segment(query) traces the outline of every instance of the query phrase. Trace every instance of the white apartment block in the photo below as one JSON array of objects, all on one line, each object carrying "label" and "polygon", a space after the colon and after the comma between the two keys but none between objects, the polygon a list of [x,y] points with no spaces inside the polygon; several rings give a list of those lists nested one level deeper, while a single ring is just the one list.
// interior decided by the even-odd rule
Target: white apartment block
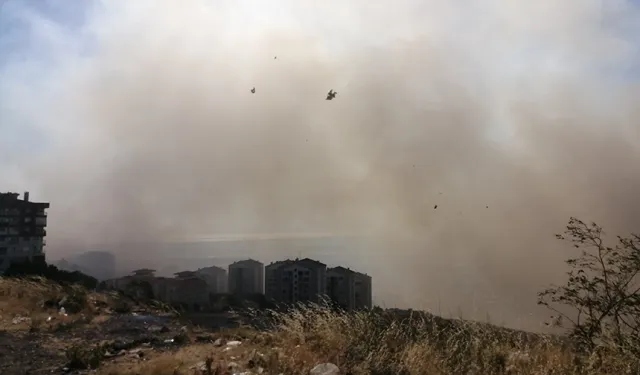
[{"label": "white apartment block", "polygon": [[200,268],[194,272],[207,283],[209,289],[209,293],[216,294],[227,293],[228,289],[228,275],[227,270],[219,267],[213,266],[209,266],[211,267]]},{"label": "white apartment block", "polygon": [[228,292],[232,294],[246,295],[255,294],[265,294],[264,285],[264,264],[258,261],[249,258],[248,260],[238,261],[231,264],[228,269]]},{"label": "white apartment block", "polygon": [[310,302],[320,303],[326,297],[326,264],[307,258],[304,259],[288,260],[272,263],[266,267],[266,283],[267,281],[266,294],[267,298],[276,302],[285,303]]},{"label": "white apartment block", "polygon": [[335,267],[327,270],[327,294],[329,298],[342,308],[347,310],[372,308],[372,281],[371,277],[365,274],[357,272],[348,268],[340,267]]}]

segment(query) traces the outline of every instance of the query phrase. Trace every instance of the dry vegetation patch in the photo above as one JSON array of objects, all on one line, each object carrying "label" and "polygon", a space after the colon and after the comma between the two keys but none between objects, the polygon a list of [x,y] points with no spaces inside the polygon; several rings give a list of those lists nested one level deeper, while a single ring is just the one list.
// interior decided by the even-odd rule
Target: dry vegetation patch
[{"label": "dry vegetation patch", "polygon": [[114,362],[102,368],[99,374],[112,375],[137,374],[141,375],[166,374],[296,374],[307,374],[315,365],[328,362],[336,364],[343,374],[490,374],[637,374],[640,369],[638,359],[610,348],[601,347],[589,353],[577,353],[570,343],[557,337],[530,334],[499,328],[491,325],[444,319],[417,313],[404,318],[372,311],[351,313],[336,311],[324,306],[300,306],[287,312],[274,314],[272,330],[248,334],[247,327],[237,332],[230,330],[219,336],[229,340],[244,337],[241,344],[229,348],[225,343],[195,345],[169,353],[152,354],[144,361],[133,365]]}]

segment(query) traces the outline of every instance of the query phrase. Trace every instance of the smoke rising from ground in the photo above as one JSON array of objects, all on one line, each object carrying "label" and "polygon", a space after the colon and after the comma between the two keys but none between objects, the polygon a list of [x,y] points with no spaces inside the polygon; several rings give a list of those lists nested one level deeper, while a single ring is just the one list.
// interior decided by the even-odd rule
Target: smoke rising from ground
[{"label": "smoke rising from ground", "polygon": [[[42,70],[17,59],[0,73],[2,98],[10,101],[11,117],[37,127],[48,142],[46,150],[29,158],[8,160],[0,168],[14,188],[37,190],[36,197],[51,201],[50,252],[74,244],[107,243],[187,237],[210,233],[333,232],[372,235],[378,240],[348,255],[373,275],[377,295],[388,304],[433,305],[434,294],[454,308],[469,301],[455,300],[456,290],[431,271],[464,262],[470,279],[485,279],[490,293],[517,301],[501,308],[510,320],[531,310],[538,288],[556,278],[568,253],[553,238],[571,215],[599,222],[612,234],[637,229],[640,191],[636,82],[637,46],[628,36],[639,10],[629,2],[563,1],[542,0],[532,3],[497,0],[454,2],[406,0],[352,1],[166,1],[105,1],[91,9],[80,34],[66,32],[64,27],[30,16],[35,28],[31,41],[47,48],[51,64]],[[329,88],[339,92],[333,101],[323,100]]]}]

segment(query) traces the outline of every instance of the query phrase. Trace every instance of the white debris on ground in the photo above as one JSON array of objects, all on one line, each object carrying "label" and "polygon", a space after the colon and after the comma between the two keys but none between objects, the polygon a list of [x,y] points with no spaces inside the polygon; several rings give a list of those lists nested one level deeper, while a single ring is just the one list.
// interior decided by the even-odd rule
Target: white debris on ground
[{"label": "white debris on ground", "polygon": [[[266,371],[265,368],[259,365],[260,361],[264,361],[265,354],[259,352],[254,348],[249,355],[233,355],[227,354],[226,359],[213,365],[213,369],[225,369],[227,374],[236,375],[262,375],[273,374]],[[317,365],[310,370],[309,375],[339,375],[340,371],[338,366],[332,363],[322,363]],[[235,340],[229,341],[225,343],[223,339],[219,338],[215,341],[214,345],[218,347],[224,347],[223,353],[243,345],[241,341]],[[200,361],[191,366],[190,369],[205,373],[212,370],[207,368],[207,361],[211,361],[210,359],[206,361]],[[284,375],[282,372],[276,375]],[[244,354],[249,353],[243,350]],[[211,366],[212,362],[209,362],[209,366]],[[279,349],[274,347],[274,350]],[[239,353],[234,351],[233,353]]]},{"label": "white debris on ground", "polygon": [[332,363],[323,363],[317,365],[312,369],[310,371],[309,375],[338,375],[339,373],[339,367]]},{"label": "white debris on ground", "polygon": [[32,318],[28,317],[21,316],[17,316],[12,320],[12,324],[16,325],[24,322],[30,322]]}]

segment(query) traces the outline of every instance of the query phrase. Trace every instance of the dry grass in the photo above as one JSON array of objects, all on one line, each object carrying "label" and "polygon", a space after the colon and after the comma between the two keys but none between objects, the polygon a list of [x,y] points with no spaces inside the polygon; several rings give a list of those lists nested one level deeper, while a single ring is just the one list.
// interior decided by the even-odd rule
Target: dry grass
[{"label": "dry grass", "polygon": [[[640,374],[640,360],[611,345],[603,345],[590,353],[577,353],[569,341],[552,336],[535,335],[503,329],[494,326],[457,320],[448,320],[418,313],[401,317],[387,313],[369,311],[348,313],[336,311],[327,307],[315,305],[298,307],[287,312],[272,314],[273,329],[263,332],[245,327],[221,332],[219,336],[229,340],[241,340],[243,344],[230,350],[210,344],[194,344],[169,353],[147,348],[142,359],[133,359],[126,356],[103,362],[98,373],[102,375],[121,375],[130,374],[149,375],[226,374],[259,367],[269,374],[305,374],[318,363],[331,362],[339,366],[343,373],[360,374],[427,374],[431,375],[458,374],[472,375],[511,374],[593,374]],[[99,306],[115,306],[117,296],[87,291],[81,287],[65,287],[40,279],[0,279],[0,326],[36,330],[49,324],[88,323],[97,318]],[[73,301],[79,310],[68,317],[60,317],[56,306],[47,306],[47,301],[59,301],[64,298]],[[15,316],[29,317],[28,321],[18,324],[11,323]],[[46,317],[57,315],[55,323],[46,322]]]},{"label": "dry grass", "polygon": [[[107,293],[90,291],[79,285],[64,285],[39,277],[11,278],[0,277],[0,329],[9,330],[22,330],[26,328],[31,330],[48,329],[68,329],[73,326],[96,323],[105,317],[100,314],[108,310],[115,310],[125,305],[132,305],[116,293]],[[66,314],[60,313],[60,302],[65,309]]]},{"label": "dry grass", "polygon": [[468,374],[564,374],[639,374],[640,366],[638,359],[609,347],[601,347],[591,353],[576,353],[567,341],[552,336],[532,335],[501,329],[490,325],[448,320],[417,314],[402,320],[374,312],[342,313],[321,306],[300,307],[290,312],[275,314],[276,328],[270,332],[252,335],[239,347],[226,352],[211,345],[198,345],[172,353],[161,354],[131,368],[123,369],[115,365],[103,369],[103,375],[138,374],[142,375],[185,374],[207,374],[192,367],[210,357],[213,361],[213,368],[219,366],[219,374],[231,373],[226,367],[231,361],[246,367],[262,367],[266,373],[305,374],[318,363],[331,362],[339,366],[343,373],[360,374]]}]

